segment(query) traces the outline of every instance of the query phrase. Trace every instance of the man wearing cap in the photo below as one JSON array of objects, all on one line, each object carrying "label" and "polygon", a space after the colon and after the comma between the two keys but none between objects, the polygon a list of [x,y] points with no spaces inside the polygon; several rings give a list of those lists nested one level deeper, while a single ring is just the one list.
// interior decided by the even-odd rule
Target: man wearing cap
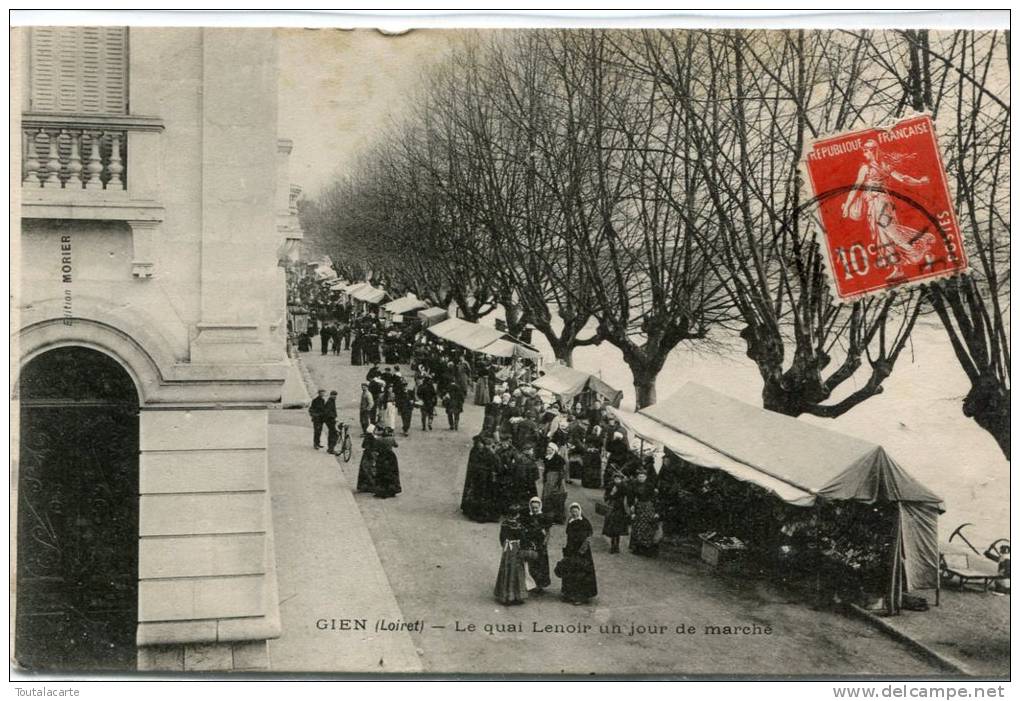
[{"label": "man wearing cap", "polygon": [[336,424],[338,415],[336,405],[337,391],[334,390],[329,393],[329,399],[325,402],[324,419],[328,433],[327,442],[327,452],[333,454],[339,435]]},{"label": "man wearing cap", "polygon": [[309,412],[313,425],[313,446],[316,450],[321,448],[321,435],[323,424],[325,419],[326,395],[326,391],[322,389],[317,391],[317,396],[312,400],[309,408]]},{"label": "man wearing cap", "polygon": [[367,434],[369,426],[372,422],[372,416],[375,405],[375,401],[373,395],[370,391],[369,384],[366,382],[361,385],[362,392],[361,393],[359,409],[359,418],[363,434]]}]

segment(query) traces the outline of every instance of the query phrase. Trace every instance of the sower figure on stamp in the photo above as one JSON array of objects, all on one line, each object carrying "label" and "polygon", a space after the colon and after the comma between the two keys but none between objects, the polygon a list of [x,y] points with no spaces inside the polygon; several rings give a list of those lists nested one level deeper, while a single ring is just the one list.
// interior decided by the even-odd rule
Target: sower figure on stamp
[{"label": "sower figure on stamp", "polygon": [[928,175],[916,178],[900,173],[896,167],[898,162],[908,157],[900,154],[883,156],[875,139],[868,139],[863,145],[864,164],[860,167],[854,189],[851,190],[842,208],[842,217],[857,220],[861,219],[861,203],[865,205],[864,217],[872,238],[878,249],[879,258],[892,268],[887,280],[904,276],[901,266],[903,262],[914,264],[922,261],[935,240],[931,233],[919,231],[899,223],[893,198],[888,194],[887,183],[889,178],[914,187],[929,183]]},{"label": "sower figure on stamp", "polygon": [[326,405],[326,391],[319,389],[317,395],[312,401],[309,408],[309,414],[311,418],[313,426],[313,447],[317,449],[321,448],[321,433],[325,417]]}]

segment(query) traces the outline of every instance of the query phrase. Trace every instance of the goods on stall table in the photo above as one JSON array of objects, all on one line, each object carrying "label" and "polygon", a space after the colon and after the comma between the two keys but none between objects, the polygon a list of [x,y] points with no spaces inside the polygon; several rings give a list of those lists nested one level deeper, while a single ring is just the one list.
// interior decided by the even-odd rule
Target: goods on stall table
[{"label": "goods on stall table", "polygon": [[717,566],[739,559],[747,548],[740,539],[729,536],[723,536],[713,532],[700,534],[699,538],[702,542],[701,559],[710,565]]}]

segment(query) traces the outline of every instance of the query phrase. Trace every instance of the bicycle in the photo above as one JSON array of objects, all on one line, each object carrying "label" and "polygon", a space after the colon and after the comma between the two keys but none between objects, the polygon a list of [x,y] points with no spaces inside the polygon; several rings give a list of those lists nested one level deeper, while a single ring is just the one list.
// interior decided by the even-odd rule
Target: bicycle
[{"label": "bicycle", "polygon": [[334,449],[335,454],[343,456],[344,462],[350,462],[353,448],[350,432],[349,424],[342,422],[338,422],[337,427],[339,435],[337,445],[340,450]]}]

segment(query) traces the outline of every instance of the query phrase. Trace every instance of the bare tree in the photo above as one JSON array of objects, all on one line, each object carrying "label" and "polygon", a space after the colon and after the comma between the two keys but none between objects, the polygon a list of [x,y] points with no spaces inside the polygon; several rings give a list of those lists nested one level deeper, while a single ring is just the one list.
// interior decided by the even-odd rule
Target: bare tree
[{"label": "bare tree", "polygon": [[[740,335],[763,380],[763,406],[790,415],[838,416],[879,392],[902,351],[920,311],[920,293],[907,291],[844,305],[834,304],[814,237],[819,234],[813,203],[802,200],[799,164],[807,138],[884,120],[896,112],[896,100],[887,96],[891,81],[867,75],[864,43],[829,32],[719,32],[689,33],[648,31],[625,54],[632,69],[660,88],[666,108],[682,124],[686,139],[660,144],[694,165],[703,184],[699,194],[712,204],[712,225],[691,228],[742,323]],[[833,401],[867,359],[870,371],[866,381]],[[673,207],[690,218],[692,201],[671,199]]]},{"label": "bare tree", "polygon": [[[1006,457],[1010,458],[1009,239],[1009,182],[1010,130],[1009,77],[1010,49],[1008,32],[974,32],[930,33],[926,31],[898,32],[890,42],[908,55],[908,61],[885,66],[902,84],[905,97],[916,110],[930,110],[943,130],[939,138],[955,193],[955,204],[973,273],[929,286],[928,293],[932,304],[947,333],[955,353],[972,386],[962,405],[964,415],[973,419],[994,438]],[[889,50],[880,44],[875,51]]]},{"label": "bare tree", "polygon": [[662,120],[659,105],[660,94],[654,82],[636,80],[634,72],[625,68],[616,32],[560,32],[549,37],[549,59],[571,97],[562,118],[568,121],[570,146],[584,155],[585,175],[567,194],[569,214],[584,223],[576,229],[575,244],[585,272],[585,282],[596,302],[593,311],[601,336],[620,349],[632,373],[638,408],[656,402],[656,380],[670,352],[682,341],[704,339],[711,329],[730,314],[722,283],[712,271],[712,265],[694,239],[699,213],[696,203],[684,213],[666,202],[685,198],[684,193],[697,186],[697,175],[678,153],[660,148],[663,141],[681,138],[681,124]]}]

